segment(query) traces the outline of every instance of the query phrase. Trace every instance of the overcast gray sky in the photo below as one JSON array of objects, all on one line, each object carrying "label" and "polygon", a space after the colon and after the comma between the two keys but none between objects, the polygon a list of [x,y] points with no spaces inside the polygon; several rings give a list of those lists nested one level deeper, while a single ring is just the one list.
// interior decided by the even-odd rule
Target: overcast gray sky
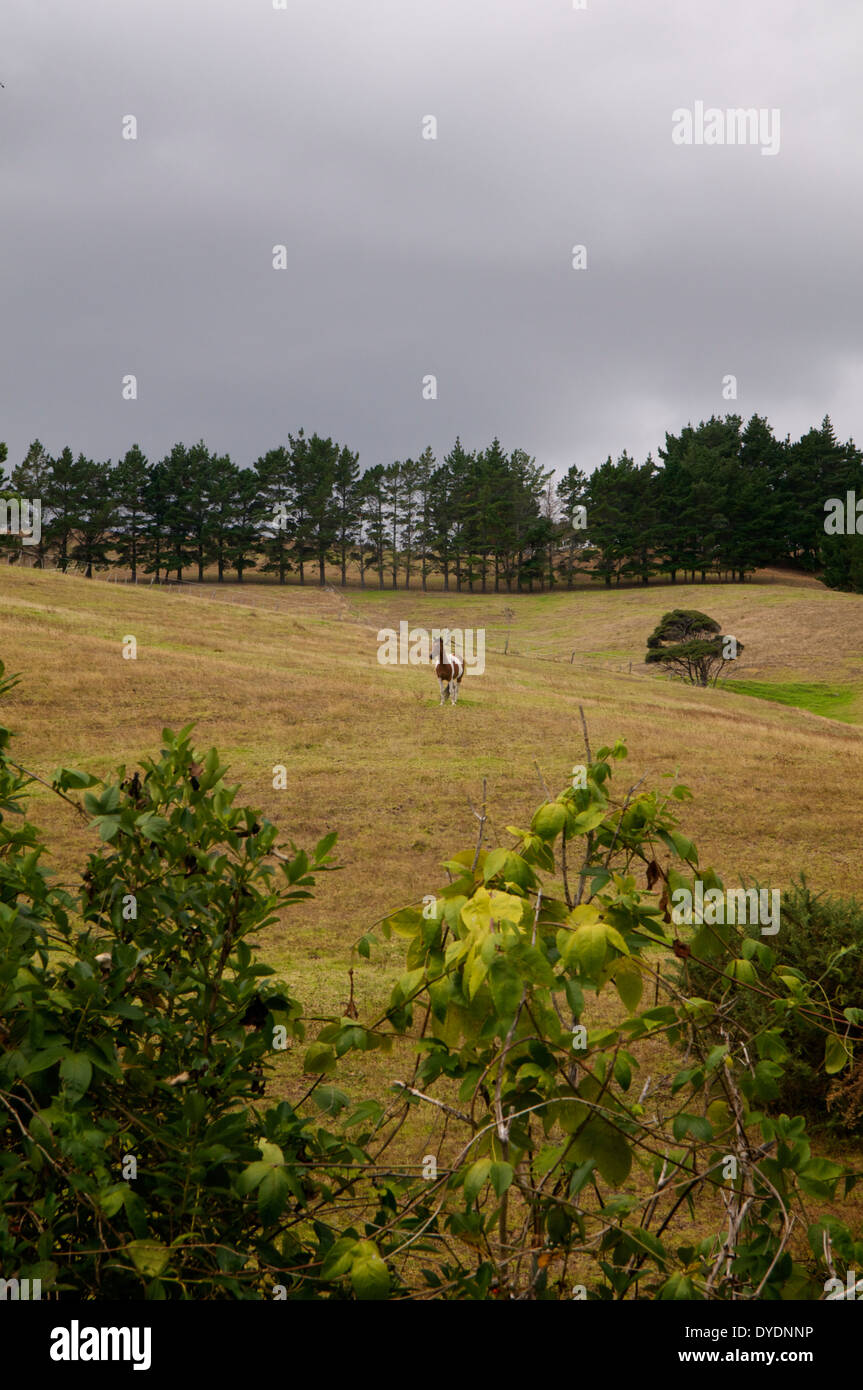
[{"label": "overcast gray sky", "polygon": [[[467,446],[525,447],[546,467],[593,466],[626,447],[640,459],[671,429],[727,409],[768,415],[780,435],[798,433],[830,412],[839,436],[863,442],[861,299],[863,8],[858,0],[589,0],[584,10],[559,0],[286,0],[128,0],[3,0],[0,15],[0,431],[16,464],[31,440],[115,459],[136,439],[152,458],[199,437],[245,464],[302,425],[358,448],[363,466],[448,447],[458,432]],[[704,106],[780,110],[780,151],[764,156],[759,145],[675,145],[672,112]],[[138,401],[121,399],[125,374],[137,375]],[[287,245],[288,269],[272,269],[272,246]],[[727,373],[738,377],[737,402],[721,395]],[[573,245],[587,246],[587,269],[573,270]],[[438,400],[423,400],[424,375],[437,377]],[[124,116],[137,118],[138,140],[122,139]],[[426,115],[438,120],[437,140],[421,138]]]}]

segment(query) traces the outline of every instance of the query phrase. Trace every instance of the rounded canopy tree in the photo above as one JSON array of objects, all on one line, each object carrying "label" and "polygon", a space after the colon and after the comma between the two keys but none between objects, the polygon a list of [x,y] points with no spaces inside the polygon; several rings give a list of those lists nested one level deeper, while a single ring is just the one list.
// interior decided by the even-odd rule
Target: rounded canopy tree
[{"label": "rounded canopy tree", "polygon": [[647,641],[646,663],[659,663],[671,673],[692,684],[704,687],[715,684],[722,669],[727,661],[734,660],[744,646],[734,637],[723,635],[719,623],[697,610],[676,609],[665,614]]}]

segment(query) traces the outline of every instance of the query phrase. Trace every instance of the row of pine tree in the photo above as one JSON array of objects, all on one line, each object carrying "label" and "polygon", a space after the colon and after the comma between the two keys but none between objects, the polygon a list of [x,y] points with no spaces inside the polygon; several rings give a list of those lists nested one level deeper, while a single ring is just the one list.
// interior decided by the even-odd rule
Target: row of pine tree
[{"label": "row of pine tree", "polygon": [[200,443],[174,446],[164,458],[150,462],[135,444],[117,464],[94,461],[66,447],[54,458],[35,440],[23,461],[1,477],[4,497],[42,500],[42,521],[39,545],[24,546],[19,535],[0,535],[5,558],[85,572],[119,567],[134,578],[244,577],[253,569],[286,581],[328,583],[334,568],[343,585],[353,579],[383,587],[443,585],[444,589],[509,592],[573,584],[580,573],[607,584],[718,577],[741,581],[759,567],[790,563],[821,574],[832,587],[863,590],[863,538],[825,535],[826,499],[855,491],[863,499],[863,456],[852,442],[838,442],[829,417],[795,441],[777,439],[765,418],[728,415],[667,435],[658,456],[638,464],[625,452],[587,474],[574,465],[558,480],[520,448],[507,453],[496,438],[488,448],[468,452],[459,440],[439,463],[429,447],[417,458],[361,469],[357,453],[331,439],[301,431],[245,468]]}]

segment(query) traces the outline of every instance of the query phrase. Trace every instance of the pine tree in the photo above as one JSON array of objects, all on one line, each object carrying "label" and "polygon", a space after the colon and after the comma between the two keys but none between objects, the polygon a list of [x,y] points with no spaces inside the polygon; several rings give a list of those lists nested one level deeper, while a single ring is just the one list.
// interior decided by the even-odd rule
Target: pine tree
[{"label": "pine tree", "polygon": [[406,459],[402,465],[402,514],[398,537],[399,546],[402,554],[405,573],[405,589],[410,590],[413,565],[416,546],[421,525],[419,508],[420,502],[418,493],[421,471],[419,464],[411,459]]},{"label": "pine tree", "polygon": [[370,563],[377,568],[380,589],[384,589],[384,558],[387,539],[387,525],[385,503],[385,465],[379,464],[367,469],[363,476],[364,510],[365,525],[364,530],[372,555]]},{"label": "pine tree", "polygon": [[[8,480],[8,497],[19,500],[19,515],[21,499],[26,499],[29,504],[40,503],[42,510],[42,521],[38,542],[25,548],[32,554],[34,568],[43,568],[48,551],[48,539],[45,528],[46,512],[46,497],[48,492],[51,461],[38,438],[30,446],[22,463],[12,468]],[[3,536],[3,542],[12,562],[20,558],[25,551],[22,538],[20,534]],[[8,452],[4,444],[3,462],[8,458]]]},{"label": "pine tree", "polygon": [[[307,564],[319,551],[319,541],[326,545],[326,528],[324,523],[321,491],[322,481],[316,470],[326,452],[321,446],[324,442],[316,435],[307,438],[302,427],[296,436],[289,435],[291,462],[291,484],[293,511],[292,535],[294,562],[298,569],[301,585],[305,585],[305,569]],[[324,490],[328,486],[323,479]]]},{"label": "pine tree", "polygon": [[588,544],[587,558],[593,562],[592,576],[603,580],[607,588],[615,577],[619,583],[621,569],[626,561],[626,520],[622,503],[623,490],[622,479],[628,468],[634,466],[625,452],[615,465],[610,456],[591,474],[587,482]]},{"label": "pine tree", "polygon": [[196,480],[190,458],[190,450],[183,444],[178,442],[161,462],[163,487],[165,492],[165,552],[163,558],[166,575],[171,570],[175,570],[177,582],[182,582],[183,570],[193,561],[194,552],[190,543],[191,527],[191,510],[194,501],[193,494]]},{"label": "pine tree", "polygon": [[318,563],[319,583],[322,588],[326,583],[325,567],[338,531],[336,512],[333,502],[333,492],[340,448],[332,439],[313,434],[308,441],[306,460],[309,482],[307,493],[308,541],[310,550]]},{"label": "pine tree", "polygon": [[563,524],[561,538],[567,550],[567,557],[564,567],[567,578],[567,588],[572,590],[574,575],[576,571],[576,552],[583,548],[586,532],[586,498],[587,478],[583,471],[573,463],[564,475],[557,486],[557,497]]},{"label": "pine tree", "polygon": [[657,539],[658,501],[656,481],[657,469],[651,455],[643,465],[627,468],[625,476],[626,486],[624,501],[627,516],[626,535],[623,541],[626,558],[621,571],[625,577],[636,577],[645,587],[657,569],[654,553]]},{"label": "pine tree", "polygon": [[403,519],[404,499],[404,479],[403,464],[397,460],[384,468],[383,487],[384,519],[387,531],[387,544],[390,552],[391,588],[397,589],[399,561],[399,535]]},{"label": "pine tree", "polygon": [[112,473],[111,486],[116,505],[115,530],[115,565],[130,568],[132,581],[137,582],[138,567],[146,548],[147,518],[147,491],[149,476],[148,461],[138,445],[134,443]]},{"label": "pine tree", "polygon": [[[217,582],[222,583],[227,569],[234,564],[236,553],[237,510],[243,506],[243,501],[237,499],[241,471],[228,455],[212,455],[210,461],[209,476],[207,486],[207,500],[209,512],[209,521],[204,535],[205,557],[208,562],[215,562],[217,571]],[[266,510],[266,501],[255,471],[255,492],[262,513]]]},{"label": "pine tree", "polygon": [[108,548],[113,543],[118,511],[114,488],[113,472],[110,462],[101,463],[79,456],[76,467],[78,476],[78,497],[74,519],[74,543],[71,549],[71,556],[79,566],[83,566],[86,578],[92,578],[94,569],[107,569],[109,565]]},{"label": "pine tree", "polygon": [[347,581],[347,566],[352,544],[356,541],[359,529],[362,509],[362,500],[358,454],[343,446],[339,451],[334,473],[332,497],[333,517],[333,542],[336,558],[340,568],[341,586],[345,588]]},{"label": "pine tree", "polygon": [[433,470],[429,482],[428,520],[425,527],[424,544],[428,554],[442,574],[444,591],[448,593],[450,586],[450,572],[452,564],[452,549],[451,540],[454,506],[451,474],[446,460]]},{"label": "pine tree", "polygon": [[468,477],[472,466],[473,455],[465,451],[458,436],[454,445],[444,461],[444,466],[447,472],[448,504],[447,508],[449,525],[447,542],[452,554],[455,571],[457,592],[461,592],[464,575],[463,570],[469,547],[469,532],[467,510]]},{"label": "pine tree", "polygon": [[48,546],[56,549],[58,566],[64,574],[68,569],[71,545],[81,498],[81,487],[85,472],[86,461],[81,453],[75,460],[69,446],[65,446],[57,457],[50,460],[43,504],[48,514],[47,526],[43,511],[43,532],[47,537]]},{"label": "pine tree", "polygon": [[360,475],[358,482],[358,517],[350,559],[357,565],[361,588],[366,588],[366,571],[373,566],[378,554],[378,549],[372,537],[372,527],[376,504],[374,498],[378,485],[376,469],[370,468]]},{"label": "pine tree", "polygon": [[526,451],[516,448],[509,458],[509,505],[506,511],[511,548],[506,575],[509,592],[514,576],[517,589],[521,590],[526,581],[531,586],[537,575],[533,560],[533,546],[542,543],[543,528],[537,529],[536,522],[540,515],[540,500],[550,474],[543,471]]},{"label": "pine tree", "polygon": [[853,444],[843,445],[837,439],[829,416],[825,416],[819,429],[811,429],[790,447],[786,477],[786,489],[792,500],[789,523],[789,539],[792,556],[806,569],[814,571],[818,568],[824,537],[825,504],[830,497],[843,497],[848,490],[861,490],[860,457]]},{"label": "pine tree", "polygon": [[163,459],[150,467],[144,495],[145,517],[142,551],[146,561],[145,572],[151,573],[158,585],[163,566],[167,576],[167,566],[165,558],[170,552],[169,529],[170,495],[167,463]]},{"label": "pine tree", "polygon": [[295,535],[294,506],[296,481],[290,448],[281,445],[258,458],[254,465],[259,481],[259,490],[264,511],[263,524],[263,551],[266,558],[262,568],[263,572],[278,574],[279,584],[284,586],[288,572],[292,569],[291,548]]},{"label": "pine tree", "polygon": [[489,447],[477,454],[469,474],[470,494],[467,515],[471,548],[478,558],[481,586],[481,592],[486,593],[489,562],[493,563],[495,592],[499,591],[500,569],[500,547],[497,539],[506,509],[506,486],[509,469],[509,460],[496,436]]},{"label": "pine tree", "polygon": [[244,582],[245,571],[256,566],[255,555],[259,548],[261,522],[265,514],[266,502],[260,491],[258,474],[254,468],[240,468],[231,462],[230,513],[232,519],[226,546],[228,561],[236,569],[238,583]]},{"label": "pine tree", "polygon": [[427,591],[428,574],[431,568],[431,542],[432,538],[431,521],[432,516],[433,480],[435,469],[435,457],[431,447],[427,445],[417,462],[418,530],[418,539],[421,550],[421,580],[423,592]]}]

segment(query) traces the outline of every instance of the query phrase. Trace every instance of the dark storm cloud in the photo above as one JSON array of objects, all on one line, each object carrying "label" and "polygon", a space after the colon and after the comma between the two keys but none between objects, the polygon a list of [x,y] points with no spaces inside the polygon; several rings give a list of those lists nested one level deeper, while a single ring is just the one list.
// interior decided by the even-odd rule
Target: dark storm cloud
[{"label": "dark storm cloud", "polygon": [[[670,429],[714,412],[767,413],[779,433],[797,433],[829,411],[841,436],[860,435],[859,233],[862,197],[858,152],[863,104],[856,59],[863,25],[852,0],[819,7],[779,0],[589,2],[580,12],[567,0],[290,0],[284,12],[267,0],[7,1],[0,25],[0,181],[2,208],[0,431],[16,463],[32,438],[114,458],[136,438],[152,456],[200,435],[244,464],[303,424],[359,447],[363,465],[449,445],[457,432],[472,447],[498,433],[506,446],[523,445],[546,466],[593,465],[627,447],[640,458]],[[782,142],[775,158],[754,147],[674,146],[672,111],[704,105],[780,109]],[[139,401],[121,400],[123,374],[137,374]],[[424,374],[437,375],[439,400],[422,400]],[[272,270],[272,246],[288,246],[288,269]],[[737,403],[722,399],[724,374],[738,377]],[[137,142],[120,138],[125,114],[139,120]],[[573,244],[587,245],[587,270],[571,268]],[[437,117],[438,140],[421,139],[422,116]]]}]

